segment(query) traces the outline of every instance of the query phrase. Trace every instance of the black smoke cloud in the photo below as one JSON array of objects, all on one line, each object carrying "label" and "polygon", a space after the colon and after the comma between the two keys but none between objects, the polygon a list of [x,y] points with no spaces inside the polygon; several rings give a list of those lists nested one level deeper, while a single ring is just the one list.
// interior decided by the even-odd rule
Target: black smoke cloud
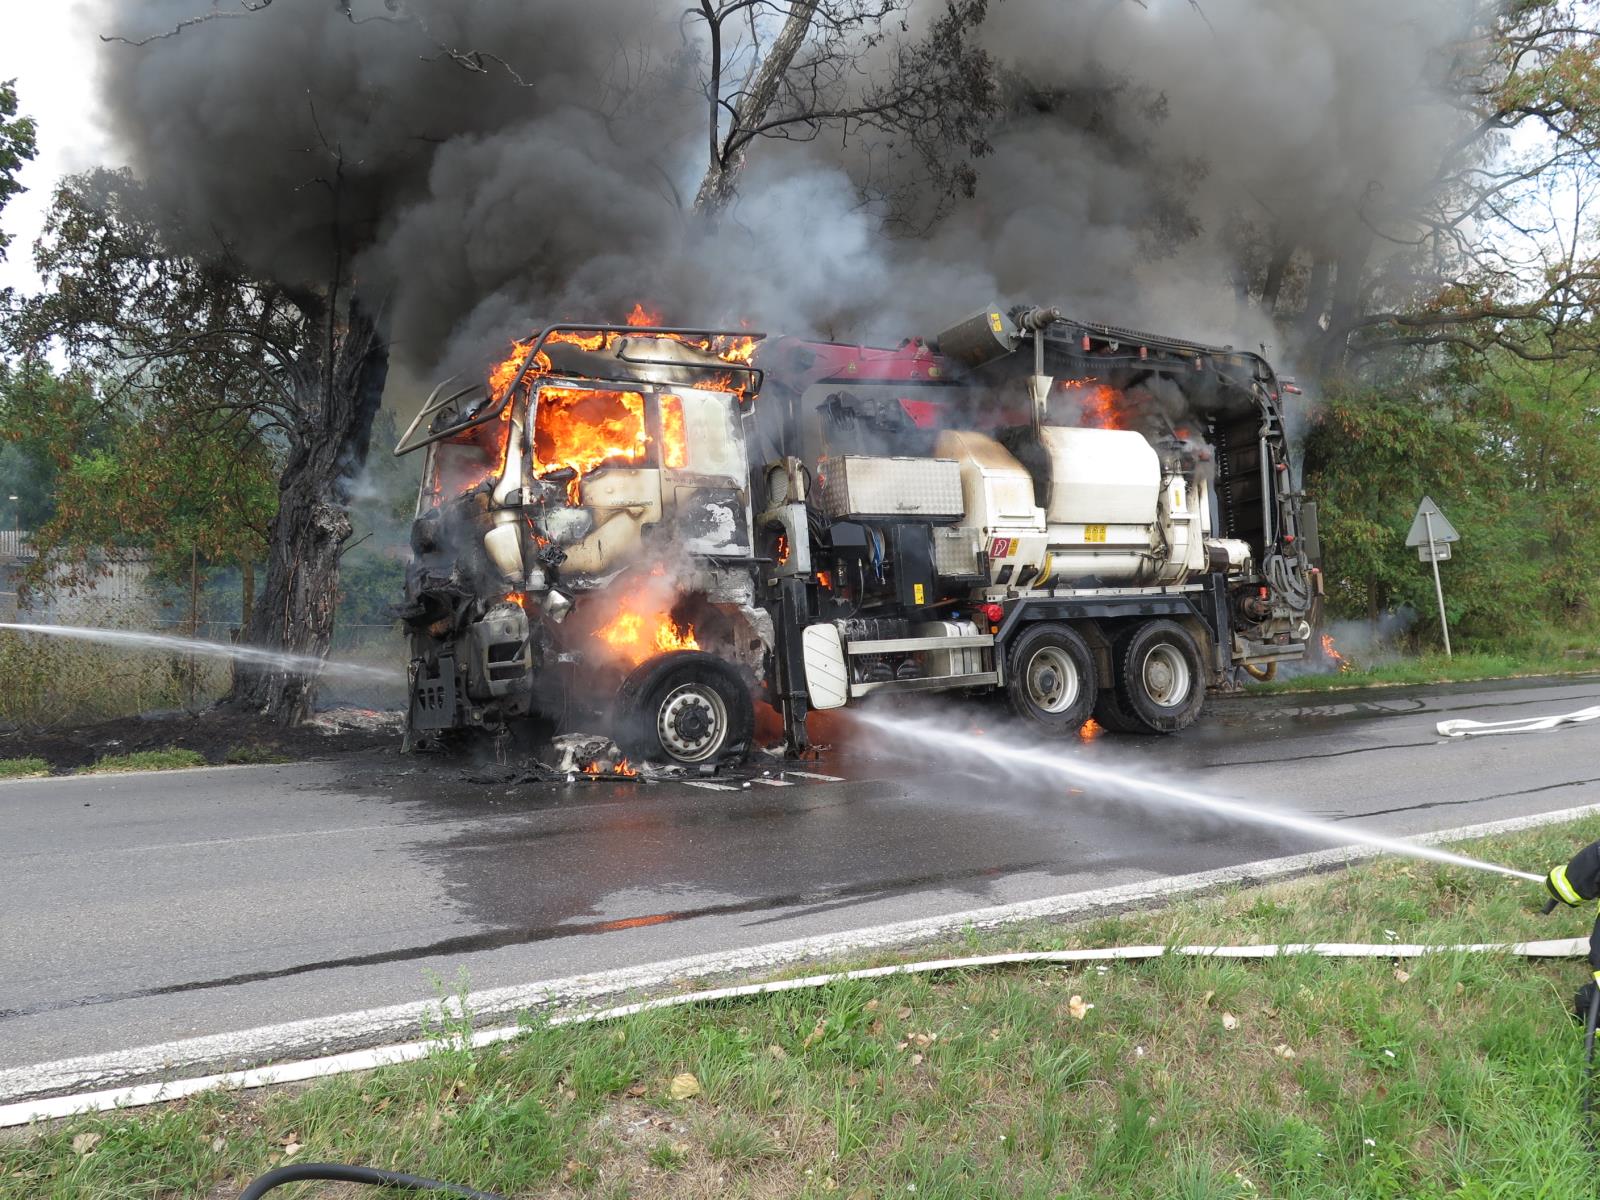
[{"label": "black smoke cloud", "polygon": [[[1006,72],[1009,111],[992,133],[976,196],[944,211],[913,205],[914,237],[859,197],[863,174],[908,163],[825,138],[811,144],[757,143],[737,207],[711,237],[685,212],[705,163],[705,107],[694,72],[697,27],[660,0],[406,0],[427,30],[397,21],[379,0],[354,3],[354,25],[327,0],[279,0],[250,16],[209,21],[141,47],[106,42],[100,60],[104,110],[130,163],[190,229],[225,237],[254,269],[289,282],[320,282],[331,270],[333,200],[360,287],[386,301],[401,359],[424,372],[478,365],[544,319],[618,318],[642,298],[685,325],[745,319],[768,329],[868,339],[927,334],[991,299],[1060,303],[1077,315],[1243,344],[1274,338],[1270,322],[1236,297],[1240,237],[1269,227],[1318,253],[1336,254],[1347,238],[1370,236],[1358,213],[1375,193],[1399,200],[1430,183],[1430,155],[1462,118],[1436,91],[1440,49],[1465,30],[1471,1],[1181,0],[996,0],[982,38]],[[153,0],[138,9],[102,0],[96,29],[137,39],[207,10],[198,0]],[[494,64],[478,75],[441,59],[437,46],[490,50],[517,69],[522,87]],[[912,30],[943,1],[916,0]]]}]

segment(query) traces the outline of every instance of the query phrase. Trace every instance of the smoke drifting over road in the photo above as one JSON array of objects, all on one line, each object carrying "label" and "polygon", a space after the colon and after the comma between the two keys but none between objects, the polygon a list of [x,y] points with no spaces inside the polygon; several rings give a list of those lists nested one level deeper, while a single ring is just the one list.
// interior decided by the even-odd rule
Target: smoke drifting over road
[{"label": "smoke drifting over road", "polygon": [[[993,0],[981,39],[1005,74],[1006,114],[992,131],[975,198],[909,214],[920,235],[896,239],[858,189],[870,169],[875,193],[910,161],[825,136],[813,143],[756,143],[737,206],[709,238],[686,210],[705,165],[705,103],[697,84],[700,26],[657,0],[404,0],[402,21],[380,0],[351,3],[352,22],[330,0],[277,0],[260,12],[207,21],[140,47],[111,42],[101,50],[104,111],[133,167],[194,229],[229,239],[252,268],[294,282],[328,278],[333,208],[358,252],[353,273],[367,294],[387,298],[397,352],[419,370],[482,366],[514,335],[548,318],[620,317],[639,298],[686,324],[741,319],[788,332],[888,336],[931,332],[989,297],[1061,302],[1077,315],[1239,341],[1272,338],[1268,321],[1236,300],[1239,263],[1265,257],[1272,230],[1334,258],[1392,203],[1431,183],[1427,147],[1443,145],[1460,114],[1436,90],[1447,45],[1466,31],[1469,0],[1396,5],[1386,0],[1148,0]],[[202,0],[154,0],[137,8],[100,0],[95,29],[137,40],[211,10]],[[523,87],[492,61],[481,75],[443,59],[439,46],[490,51],[515,69]],[[916,0],[912,33],[944,0]]]}]

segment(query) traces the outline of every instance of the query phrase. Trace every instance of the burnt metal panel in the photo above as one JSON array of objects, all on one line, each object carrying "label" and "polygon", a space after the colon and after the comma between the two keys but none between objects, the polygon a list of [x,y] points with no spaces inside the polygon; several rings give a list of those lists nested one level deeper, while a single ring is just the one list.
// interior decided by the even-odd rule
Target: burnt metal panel
[{"label": "burnt metal panel", "polygon": [[413,730],[441,730],[455,728],[458,703],[456,661],[453,655],[440,655],[430,663],[428,659],[419,659],[411,691],[410,725]]},{"label": "burnt metal panel", "polygon": [[738,488],[711,486],[687,486],[679,484],[676,493],[677,529],[683,548],[693,553],[716,557],[749,556],[752,552],[748,497]]}]

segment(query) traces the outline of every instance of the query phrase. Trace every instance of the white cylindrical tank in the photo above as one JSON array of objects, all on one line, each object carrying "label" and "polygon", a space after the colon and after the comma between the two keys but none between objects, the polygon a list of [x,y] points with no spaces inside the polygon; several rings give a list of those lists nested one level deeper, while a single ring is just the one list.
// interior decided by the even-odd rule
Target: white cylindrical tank
[{"label": "white cylindrical tank", "polygon": [[1047,524],[1148,525],[1155,521],[1162,474],[1159,456],[1144,436],[1136,431],[1066,427],[1041,427],[1037,435],[1050,464],[1050,476],[1045,505]]}]

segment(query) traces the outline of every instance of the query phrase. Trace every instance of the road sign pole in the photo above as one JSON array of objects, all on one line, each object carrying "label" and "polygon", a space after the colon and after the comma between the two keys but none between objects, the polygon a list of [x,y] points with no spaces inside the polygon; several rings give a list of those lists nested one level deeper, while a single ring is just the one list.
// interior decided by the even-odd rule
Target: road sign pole
[{"label": "road sign pole", "polygon": [[1424,511],[1423,515],[1426,525],[1430,557],[1443,634],[1444,646],[1447,657],[1453,657],[1439,571],[1437,545],[1433,540],[1431,513]]}]

